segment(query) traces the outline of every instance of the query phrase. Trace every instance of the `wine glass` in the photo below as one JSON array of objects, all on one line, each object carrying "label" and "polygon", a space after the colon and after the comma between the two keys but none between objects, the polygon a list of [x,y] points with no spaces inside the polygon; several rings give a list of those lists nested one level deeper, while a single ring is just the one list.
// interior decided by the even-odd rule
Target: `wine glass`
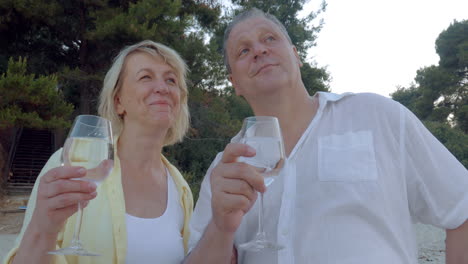
[{"label": "wine glass", "polygon": [[[280,171],[284,164],[285,157],[283,140],[278,120],[276,117],[262,116],[247,117],[244,121],[240,136],[240,143],[246,144],[252,147],[257,151],[255,157],[240,157],[239,161],[247,163],[257,168],[264,177],[265,186],[269,186],[279,174]],[[260,205],[258,221],[258,231],[253,240],[240,245],[239,248],[250,251],[258,251],[266,249],[279,250],[285,247],[268,240],[263,226],[263,193],[260,193]]]},{"label": "wine glass", "polygon": [[[113,167],[114,156],[112,131],[110,121],[101,117],[90,115],[78,115],[75,120],[63,147],[61,158],[61,166],[79,166],[84,167],[87,171],[85,177],[73,179],[95,182],[98,185],[109,175]],[[80,203],[78,203],[78,209],[74,233],[71,241],[68,247],[49,252],[49,254],[60,255],[96,256],[100,255],[86,250],[79,238],[81,226],[83,210]]]}]

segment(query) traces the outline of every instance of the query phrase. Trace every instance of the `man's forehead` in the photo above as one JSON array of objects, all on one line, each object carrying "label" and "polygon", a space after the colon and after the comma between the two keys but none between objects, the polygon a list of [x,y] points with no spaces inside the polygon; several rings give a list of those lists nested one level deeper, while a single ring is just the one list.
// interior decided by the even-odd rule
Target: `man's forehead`
[{"label": "man's forehead", "polygon": [[252,17],[244,20],[235,25],[229,34],[228,43],[233,43],[247,37],[251,34],[253,30],[264,31],[272,31],[280,33],[281,31],[277,25],[268,19],[262,16],[255,16],[257,17]]}]

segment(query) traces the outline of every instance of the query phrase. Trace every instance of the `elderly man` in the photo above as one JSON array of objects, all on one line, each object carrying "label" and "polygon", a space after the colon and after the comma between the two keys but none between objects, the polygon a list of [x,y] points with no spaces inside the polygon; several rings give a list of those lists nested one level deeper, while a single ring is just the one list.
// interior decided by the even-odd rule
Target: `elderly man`
[{"label": "elderly man", "polygon": [[[245,98],[257,116],[273,116],[278,117],[282,131],[287,159],[278,179],[266,189],[262,177],[252,166],[238,161],[240,156],[253,157],[256,151],[244,144],[231,143],[217,156],[204,179],[191,224],[191,254],[185,259],[187,263],[228,263],[236,260],[240,263],[417,263],[417,248],[412,224],[417,221],[447,229],[447,263],[468,263],[468,171],[427,130],[415,116],[399,103],[374,94],[343,94],[319,93],[309,96],[301,79],[301,61],[284,27],[276,18],[257,9],[253,9],[237,16],[225,31],[225,60],[231,82],[237,94]],[[280,250],[264,250],[257,252],[241,250],[237,246],[252,239],[258,227],[256,219],[258,213],[257,192],[265,192],[265,230],[268,237],[284,247]]]}]

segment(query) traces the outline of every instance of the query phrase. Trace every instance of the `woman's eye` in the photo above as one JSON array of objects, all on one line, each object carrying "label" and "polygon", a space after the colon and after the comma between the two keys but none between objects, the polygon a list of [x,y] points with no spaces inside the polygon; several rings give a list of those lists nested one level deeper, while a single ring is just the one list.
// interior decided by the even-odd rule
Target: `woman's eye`
[{"label": "woman's eye", "polygon": [[170,78],[166,80],[168,81],[167,82],[170,84],[176,84],[176,80],[174,78]]},{"label": "woman's eye", "polygon": [[141,77],[140,76],[140,80],[151,79],[151,76],[147,75],[145,75]]}]

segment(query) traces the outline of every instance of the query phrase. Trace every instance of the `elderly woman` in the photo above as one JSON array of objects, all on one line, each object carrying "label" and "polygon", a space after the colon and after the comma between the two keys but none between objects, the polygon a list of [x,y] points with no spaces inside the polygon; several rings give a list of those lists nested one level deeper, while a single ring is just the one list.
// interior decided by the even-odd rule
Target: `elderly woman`
[{"label": "elderly woman", "polygon": [[[151,263],[180,263],[186,253],[189,234],[188,225],[193,206],[192,194],[189,187],[178,170],[167,161],[161,153],[163,147],[181,141],[188,128],[189,116],[187,103],[186,64],[175,51],[163,45],[150,41],[144,41],[121,50],[106,76],[100,99],[99,114],[112,122],[115,138],[115,154],[114,168],[109,176],[96,191],[95,183],[71,180],[87,173],[78,167],[60,167],[61,149],[51,157],[40,174],[32,192],[21,233],[14,248],[5,259],[5,263]],[[80,201],[87,207],[83,215],[80,238],[87,249],[100,253],[100,257],[54,256],[46,253],[70,245],[76,219],[73,215],[77,210]]]}]

